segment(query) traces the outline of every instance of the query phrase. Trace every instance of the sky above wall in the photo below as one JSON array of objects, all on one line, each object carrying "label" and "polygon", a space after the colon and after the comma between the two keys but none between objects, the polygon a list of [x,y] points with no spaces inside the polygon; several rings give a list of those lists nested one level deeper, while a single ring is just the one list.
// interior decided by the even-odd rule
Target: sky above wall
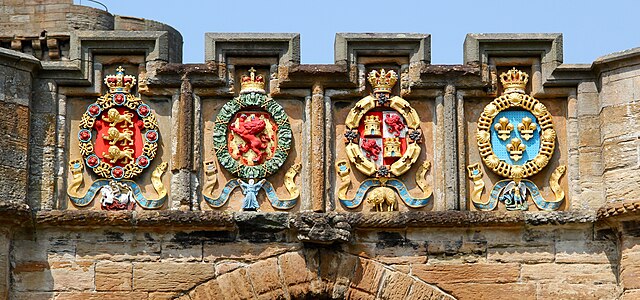
[{"label": "sky above wall", "polygon": [[[640,33],[637,15],[640,10],[640,1],[564,1],[560,0],[490,1],[458,1],[454,0],[430,1],[375,0],[365,1],[333,0],[309,1],[197,0],[170,1],[166,0],[97,0],[105,5],[112,14],[145,18],[167,23],[181,32],[184,40],[184,63],[200,63],[204,61],[204,32],[296,32],[301,34],[301,61],[305,64],[330,64],[334,62],[334,40],[336,32],[389,32],[426,33],[431,34],[432,64],[461,64],[463,59],[463,42],[467,33],[533,33],[562,33],[564,42],[564,63],[589,63],[603,55],[640,46]],[[75,3],[99,8],[103,7],[88,0],[74,0]]]}]

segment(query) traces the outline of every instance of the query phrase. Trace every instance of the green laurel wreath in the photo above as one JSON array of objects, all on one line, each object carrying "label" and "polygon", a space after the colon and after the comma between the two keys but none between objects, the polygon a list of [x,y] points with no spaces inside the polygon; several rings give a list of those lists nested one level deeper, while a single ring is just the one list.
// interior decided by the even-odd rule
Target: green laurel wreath
[{"label": "green laurel wreath", "polygon": [[[221,109],[216,117],[213,132],[213,140],[214,148],[218,161],[224,168],[238,177],[243,178],[264,178],[278,171],[285,161],[288,155],[292,140],[292,132],[290,123],[287,115],[282,106],[266,95],[258,93],[241,94],[241,95],[226,103]],[[269,113],[277,125],[277,145],[276,150],[273,156],[259,165],[251,166],[244,165],[234,159],[228,151],[228,124],[236,113],[244,109],[250,108],[260,108]]]}]

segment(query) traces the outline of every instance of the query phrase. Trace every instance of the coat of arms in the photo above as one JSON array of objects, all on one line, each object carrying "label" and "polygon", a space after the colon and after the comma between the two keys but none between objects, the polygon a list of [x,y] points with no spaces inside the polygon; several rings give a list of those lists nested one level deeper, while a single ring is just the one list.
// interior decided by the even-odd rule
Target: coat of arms
[{"label": "coat of arms", "polygon": [[499,77],[505,90],[502,96],[495,99],[485,107],[479,118],[476,136],[478,148],[484,164],[495,173],[508,179],[498,181],[493,187],[487,201],[482,201],[481,197],[484,187],[480,165],[476,163],[468,166],[468,176],[474,181],[474,188],[471,194],[472,203],[478,210],[493,210],[499,201],[504,203],[507,210],[528,210],[528,198],[531,198],[537,207],[542,210],[557,210],[564,200],[564,192],[559,184],[560,177],[565,173],[566,167],[561,165],[550,175],[549,184],[555,196],[553,200],[545,200],[534,183],[526,178],[534,175],[541,171],[548,163],[555,150],[556,133],[551,115],[544,104],[524,92],[529,75],[513,68]]},{"label": "coat of arms", "polygon": [[301,164],[294,164],[285,175],[285,187],[291,196],[285,199],[278,196],[270,182],[265,179],[279,170],[287,158],[292,141],[292,132],[288,116],[281,105],[268,96],[264,89],[264,76],[256,74],[255,69],[251,68],[248,75],[242,77],[240,95],[227,103],[222,107],[215,119],[214,134],[214,150],[219,163],[229,172],[238,177],[227,182],[220,195],[215,197],[210,194],[217,181],[217,172],[214,162],[205,162],[205,170],[206,180],[203,189],[203,196],[206,202],[214,208],[218,208],[224,205],[235,188],[240,187],[245,196],[242,205],[242,209],[248,211],[255,211],[259,209],[258,192],[263,189],[273,208],[284,210],[294,207],[299,196],[299,191],[294,182],[294,178],[301,168]]},{"label": "coat of arms", "polygon": [[[69,165],[73,178],[68,188],[68,195],[73,204],[80,207],[89,205],[99,191],[101,198],[101,207],[105,210],[133,210],[137,204],[144,208],[154,209],[162,206],[167,194],[160,177],[166,169],[166,163],[161,163],[152,174],[152,183],[159,197],[155,199],[147,199],[132,179],[148,168],[155,157],[160,137],[156,117],[149,106],[130,93],[131,89],[136,83],[136,77],[125,74],[123,67],[117,67],[115,75],[107,75],[104,82],[110,90],[88,106],[81,120],[78,135],[80,152],[84,159],[71,161]],[[82,174],[84,164],[101,178],[95,181],[84,195],[79,195],[79,189],[84,180]]]},{"label": "coat of arms", "polygon": [[354,208],[359,206],[366,195],[366,200],[377,208],[381,212],[386,204],[386,210],[391,211],[397,208],[396,199],[398,194],[406,205],[416,208],[426,206],[430,199],[432,192],[424,177],[431,166],[427,160],[421,164],[416,175],[416,181],[419,187],[424,193],[423,197],[412,198],[403,182],[395,178],[407,172],[419,157],[421,150],[420,145],[422,138],[419,116],[407,101],[397,96],[391,97],[391,91],[398,78],[396,72],[383,70],[369,72],[368,79],[373,88],[373,94],[359,100],[349,113],[345,122],[347,129],[345,133],[346,153],[350,161],[359,171],[372,178],[365,180],[359,187],[353,199],[348,199],[346,195],[350,184],[350,170],[349,163],[345,160],[337,161],[336,170],[341,180],[341,184],[339,188],[339,200],[346,208]]}]

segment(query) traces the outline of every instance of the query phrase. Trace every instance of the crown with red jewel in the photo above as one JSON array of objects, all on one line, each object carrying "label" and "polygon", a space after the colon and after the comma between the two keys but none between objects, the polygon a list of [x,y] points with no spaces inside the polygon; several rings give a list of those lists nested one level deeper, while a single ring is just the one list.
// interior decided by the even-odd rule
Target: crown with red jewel
[{"label": "crown with red jewel", "polygon": [[376,70],[371,71],[368,76],[368,80],[372,86],[374,93],[380,92],[384,92],[389,93],[393,87],[396,83],[398,78],[397,74],[392,70],[386,71],[382,68],[380,71]]},{"label": "crown with red jewel", "polygon": [[241,79],[241,94],[254,92],[261,93],[265,93],[264,87],[265,83],[264,77],[261,75],[256,75],[256,71],[253,67],[249,69],[250,75],[243,75]]},{"label": "crown with red jewel", "polygon": [[104,80],[105,84],[109,87],[110,93],[119,92],[129,93],[132,87],[136,84],[136,80],[135,76],[129,75],[125,75],[125,69],[120,65],[116,70],[116,75],[107,75]]},{"label": "crown with red jewel", "polygon": [[525,88],[528,81],[529,75],[526,73],[519,70],[518,71],[515,67],[510,70],[500,75],[500,79],[502,84],[504,88],[504,93],[511,93],[515,92],[520,93],[525,93]]}]

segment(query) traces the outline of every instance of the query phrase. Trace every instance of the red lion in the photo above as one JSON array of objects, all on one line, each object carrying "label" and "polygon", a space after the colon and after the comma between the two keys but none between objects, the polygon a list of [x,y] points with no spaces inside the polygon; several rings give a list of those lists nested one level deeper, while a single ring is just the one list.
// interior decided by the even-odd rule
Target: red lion
[{"label": "red lion", "polygon": [[401,117],[399,115],[395,114],[388,114],[384,121],[388,127],[388,128],[389,133],[393,133],[395,137],[401,136],[400,135],[402,131],[405,127],[405,125],[402,121]]},{"label": "red lion", "polygon": [[265,134],[263,132],[266,127],[266,123],[263,119],[257,118],[251,118],[248,122],[246,114],[239,117],[239,127],[231,126],[230,129],[235,133],[239,135],[246,144],[237,147],[241,155],[245,153],[249,150],[251,150],[257,155],[253,160],[255,163],[260,162],[265,154],[263,150],[267,148],[270,138]]},{"label": "red lion", "polygon": [[366,138],[362,140],[361,148],[366,151],[366,157],[375,160],[379,159],[378,158],[379,153],[380,155],[381,149],[379,145],[378,145],[374,139],[366,139]]}]

